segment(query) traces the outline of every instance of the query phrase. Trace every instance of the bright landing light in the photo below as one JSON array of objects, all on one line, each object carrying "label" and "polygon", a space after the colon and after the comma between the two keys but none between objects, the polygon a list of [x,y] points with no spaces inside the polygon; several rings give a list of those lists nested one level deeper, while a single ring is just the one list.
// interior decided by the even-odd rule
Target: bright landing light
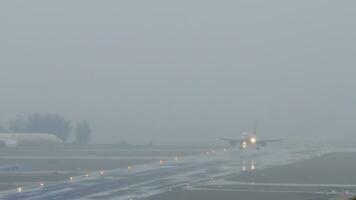
[{"label": "bright landing light", "polygon": [[255,144],[256,142],[256,138],[254,137],[253,136],[250,140],[251,143]]}]

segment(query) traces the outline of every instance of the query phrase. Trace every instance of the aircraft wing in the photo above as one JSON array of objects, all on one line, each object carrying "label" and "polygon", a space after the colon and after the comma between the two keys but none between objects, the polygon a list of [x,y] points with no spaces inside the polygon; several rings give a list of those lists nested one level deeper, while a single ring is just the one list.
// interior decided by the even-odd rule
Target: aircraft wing
[{"label": "aircraft wing", "polygon": [[228,138],[218,138],[221,140],[228,142],[231,146],[235,146],[235,145],[240,143],[242,141],[240,140]]},{"label": "aircraft wing", "polygon": [[270,143],[283,141],[285,139],[270,139],[266,140],[258,140],[257,143],[261,144],[265,144]]}]

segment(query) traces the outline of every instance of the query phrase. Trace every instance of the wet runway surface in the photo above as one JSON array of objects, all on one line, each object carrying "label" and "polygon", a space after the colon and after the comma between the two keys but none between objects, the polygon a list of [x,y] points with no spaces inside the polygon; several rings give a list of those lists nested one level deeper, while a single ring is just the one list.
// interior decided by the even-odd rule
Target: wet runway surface
[{"label": "wet runway surface", "polygon": [[[73,199],[87,197],[98,199],[106,199],[111,197],[131,195],[134,193],[138,194],[148,192],[157,192],[168,191],[184,187],[199,180],[201,181],[207,178],[203,169],[209,170],[217,168],[222,163],[215,161],[205,161],[203,162],[187,162],[174,164],[170,164],[152,169],[144,170],[139,172],[125,173],[122,174],[113,172],[111,174],[103,175],[103,177],[90,180],[83,179],[78,181],[69,181],[58,184],[51,185],[41,188],[6,195],[2,199],[10,200],[21,199],[44,199],[48,200],[53,199]],[[189,178],[175,177],[186,173],[189,173]]]},{"label": "wet runway surface", "polygon": [[[131,168],[106,171],[101,174],[93,174],[88,177],[75,177],[71,180],[48,184],[42,187],[33,187],[23,188],[21,192],[15,191],[4,193],[1,199],[7,200],[28,199],[58,200],[71,199],[110,199],[114,200],[129,199],[163,200],[188,199],[217,199],[221,200],[238,199],[316,199],[344,199],[353,195],[356,191],[356,184],[351,181],[356,179],[352,176],[343,183],[332,177],[336,174],[328,175],[333,172],[347,177],[347,173],[352,173],[356,166],[353,158],[356,154],[352,152],[344,153],[330,153],[313,150],[306,154],[293,150],[289,151],[282,149],[267,150],[259,154],[243,155],[237,152],[228,152],[224,149],[209,152],[199,156],[194,156],[184,159],[172,159],[145,165],[135,166]],[[333,170],[336,161],[346,165],[342,172]],[[302,179],[306,174],[308,174],[309,179]],[[318,171],[313,179],[314,170]],[[324,165],[330,166],[324,168]]]}]

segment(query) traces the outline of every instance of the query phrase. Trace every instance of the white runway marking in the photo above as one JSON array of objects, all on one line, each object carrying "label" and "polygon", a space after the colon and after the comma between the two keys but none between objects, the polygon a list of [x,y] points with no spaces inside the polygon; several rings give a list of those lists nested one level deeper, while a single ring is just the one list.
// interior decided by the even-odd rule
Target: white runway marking
[{"label": "white runway marking", "polygon": [[284,187],[282,186],[289,187],[329,187],[338,188],[342,188],[349,187],[347,188],[354,187],[356,188],[356,185],[352,184],[305,184],[287,183],[260,183],[242,182],[235,182],[231,185],[242,185],[259,186],[279,186]]},{"label": "white runway marking", "polygon": [[[298,190],[271,190],[253,189],[232,189],[214,188],[193,188],[189,190],[202,191],[212,191],[231,192],[253,192],[272,193],[294,193],[313,194],[317,194],[336,195],[340,195],[345,194],[345,192],[329,191],[331,192],[323,191],[316,191]],[[346,193],[349,195],[356,195],[356,193]]]}]

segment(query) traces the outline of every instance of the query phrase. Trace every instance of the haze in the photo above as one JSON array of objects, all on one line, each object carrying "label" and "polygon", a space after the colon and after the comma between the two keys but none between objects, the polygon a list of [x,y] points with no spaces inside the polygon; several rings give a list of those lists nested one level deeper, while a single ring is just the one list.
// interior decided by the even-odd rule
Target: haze
[{"label": "haze", "polygon": [[214,139],[220,136],[237,136],[241,131],[251,130],[255,120],[259,121],[259,127],[264,137],[277,136],[295,138],[302,136],[329,137],[352,136],[356,126],[355,93],[355,56],[356,14],[354,1],[203,1],[66,1],[2,1],[0,7],[0,92],[0,124],[6,125],[8,121],[19,115],[25,115],[36,112],[54,112],[73,120],[88,120],[93,128],[93,137],[99,140],[184,140]]}]

